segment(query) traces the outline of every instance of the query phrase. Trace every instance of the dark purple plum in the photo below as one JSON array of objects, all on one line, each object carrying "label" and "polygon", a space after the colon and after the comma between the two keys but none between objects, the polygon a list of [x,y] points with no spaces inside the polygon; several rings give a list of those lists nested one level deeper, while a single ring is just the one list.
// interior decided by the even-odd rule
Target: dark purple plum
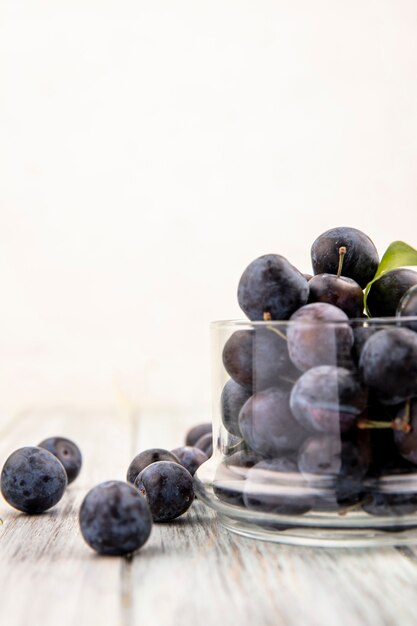
[{"label": "dark purple plum", "polygon": [[272,386],[279,386],[287,389],[298,377],[300,373],[289,358],[286,335],[279,329],[272,324],[266,328],[258,328],[250,330],[239,330],[232,334],[225,344],[223,351],[223,362],[226,370],[233,380],[253,392],[262,390]]},{"label": "dark purple plum", "polygon": [[140,472],[146,467],[151,464],[158,461],[168,461],[180,463],[180,459],[172,452],[165,449],[153,448],[143,451],[134,457],[127,470],[127,476],[126,480],[133,485]]},{"label": "dark purple plum", "polygon": [[353,326],[353,331],[354,341],[352,351],[352,355],[355,363],[358,364],[362,350],[365,344],[369,337],[379,330],[381,330],[381,327],[370,325],[365,322],[361,325]]},{"label": "dark purple plum", "polygon": [[311,487],[317,490],[317,501],[319,505],[324,502],[336,503],[345,505],[357,500],[363,491],[363,481],[369,466],[370,455],[369,448],[364,446],[359,440],[342,439],[335,435],[314,435],[304,443],[299,452],[298,459],[299,470],[304,478]]},{"label": "dark purple plum", "polygon": [[238,302],[243,311],[252,321],[271,320],[287,320],[294,311],[307,302],[309,289],[307,280],[287,259],[280,255],[268,254],[255,259],[245,270],[240,279],[238,287]]},{"label": "dark purple plum", "polygon": [[139,474],[135,482],[135,486],[146,499],[148,503],[152,516],[154,522],[167,522],[177,518],[188,510],[194,500],[193,479],[191,475],[182,465],[166,461],[159,461],[148,466]]},{"label": "dark purple plum", "polygon": [[212,433],[207,433],[199,438],[195,443],[195,447],[198,448],[204,452],[209,459],[212,455],[213,451],[213,437]]},{"label": "dark purple plum", "polygon": [[299,472],[296,459],[292,456],[286,456],[278,458],[263,460],[256,464],[248,471],[243,493],[244,504],[248,509],[265,512],[286,515],[301,515],[305,513],[311,508],[312,500],[312,494],[305,484]]},{"label": "dark purple plum", "polygon": [[183,446],[175,449],[171,451],[179,460],[182,466],[186,468],[192,476],[193,476],[198,468],[207,460],[208,460],[208,456],[199,448],[190,446]]},{"label": "dark purple plum", "polygon": [[417,284],[417,272],[409,269],[400,268],[387,272],[372,284],[367,297],[367,307],[372,317],[386,317],[395,316],[400,302],[402,298],[409,289]]},{"label": "dark purple plum", "polygon": [[261,391],[270,387],[279,387],[284,390],[289,389],[299,376],[301,372],[295,367],[289,355],[287,338],[284,330],[279,323],[268,325],[268,328],[256,328],[253,336],[252,381],[252,392]]},{"label": "dark purple plum", "polygon": [[291,392],[290,401],[290,407],[294,416],[304,428],[314,432],[318,432],[339,434],[347,431],[353,427],[359,415],[366,409],[367,395],[356,374],[348,369],[327,365],[310,368],[296,382]]},{"label": "dark purple plum", "polygon": [[340,472],[342,464],[341,459],[342,444],[340,438],[335,435],[321,435],[314,435],[307,439],[300,448],[298,454],[298,467],[301,475],[310,489],[314,491],[313,504],[314,508],[335,510],[337,507],[337,497],[336,490],[337,478]]},{"label": "dark purple plum", "polygon": [[221,411],[222,421],[227,431],[233,435],[240,437],[240,433],[238,421],[240,411],[244,403],[249,399],[251,392],[246,388],[238,384],[231,378],[225,385],[222,391],[220,402],[221,406]]},{"label": "dark purple plum", "polygon": [[321,485],[323,481],[334,480],[340,473],[342,466],[342,442],[339,436],[333,435],[321,435],[317,434],[310,437],[304,442],[299,451],[298,456],[298,468],[302,475],[309,483],[313,483]]},{"label": "dark purple plum", "polygon": [[[402,297],[398,305],[396,313],[397,317],[417,317],[417,285],[415,285],[409,289],[408,289]],[[417,332],[417,321],[411,321],[406,323],[406,326],[416,332]]]},{"label": "dark purple plum", "polygon": [[51,437],[42,441],[38,446],[47,450],[59,459],[63,465],[67,475],[68,485],[76,479],[80,472],[82,464],[82,457],[80,449],[73,441],[63,437]]},{"label": "dark purple plum", "polygon": [[349,318],[357,318],[362,315],[364,307],[362,289],[358,283],[352,279],[347,277],[324,273],[325,274],[318,274],[309,281],[309,303],[318,302],[326,302],[335,306],[343,310]]},{"label": "dark purple plum", "polygon": [[39,514],[49,509],[59,502],[65,491],[67,484],[67,475],[61,462],[50,452],[40,447],[23,447],[13,452],[6,461],[3,467],[1,475],[1,491],[4,498],[12,507],[29,514]]},{"label": "dark purple plum", "polygon": [[291,317],[287,332],[288,350],[291,359],[298,369],[305,371],[312,367],[323,365],[330,365],[351,366],[353,362],[351,354],[353,343],[353,332],[348,323],[348,317],[342,310],[331,304],[318,302],[309,304],[302,307]]},{"label": "dark purple plum", "polygon": [[99,554],[112,556],[129,554],[141,548],[149,537],[152,529],[152,517],[146,499],[131,485],[121,481],[108,481],[98,485],[89,491],[82,502],[79,514],[79,522],[82,535],[87,544]]},{"label": "dark purple plum", "polygon": [[253,331],[249,330],[238,330],[233,333],[224,345],[222,357],[224,366],[227,372],[235,382],[251,390],[252,386],[253,366]]},{"label": "dark purple plum", "polygon": [[363,348],[359,363],[360,372],[365,385],[372,391],[377,400],[385,404],[397,404],[417,394],[417,334],[406,328],[390,328],[381,330],[370,337],[366,342]]},{"label": "dark purple plum", "polygon": [[289,393],[277,388],[271,388],[254,394],[242,407],[239,418],[239,426],[243,437],[250,448],[261,455],[270,456],[278,456],[285,451],[297,450],[302,441],[308,436],[308,432],[296,421],[290,409],[289,402]]},{"label": "dark purple plum", "polygon": [[212,432],[212,425],[209,421],[205,423],[201,423],[194,426],[187,432],[185,440],[185,446],[194,446],[197,440],[204,435]]},{"label": "dark purple plum", "polygon": [[320,235],[312,244],[311,255],[314,274],[331,273],[336,273],[339,261],[339,247],[345,247],[346,251],[343,263],[343,276],[354,279],[363,289],[374,276],[379,264],[379,257],[375,246],[369,237],[358,229],[347,227],[337,227],[329,230]]}]

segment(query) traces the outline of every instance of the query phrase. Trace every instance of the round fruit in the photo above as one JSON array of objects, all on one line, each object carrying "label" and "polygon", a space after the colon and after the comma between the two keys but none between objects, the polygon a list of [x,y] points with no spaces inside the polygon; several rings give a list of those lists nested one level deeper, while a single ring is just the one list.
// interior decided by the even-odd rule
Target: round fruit
[{"label": "round fruit", "polygon": [[374,276],[379,264],[379,257],[375,246],[369,237],[358,229],[347,227],[340,227],[328,230],[319,236],[313,243],[311,250],[311,255],[314,274],[330,273],[335,274],[338,266],[340,247],[346,247],[346,252],[343,263],[343,276],[354,279],[363,289]]},{"label": "round fruit", "polygon": [[240,279],[238,287],[238,301],[241,308],[250,320],[287,320],[293,312],[307,302],[309,290],[307,280],[287,259],[280,255],[268,254],[255,259],[245,270]]},{"label": "round fruit", "polygon": [[201,438],[204,435],[212,432],[212,423],[201,423],[196,425],[189,429],[186,435],[185,442],[185,446],[194,446],[197,440]]},{"label": "round fruit", "polygon": [[72,441],[63,437],[51,437],[42,441],[38,446],[47,450],[60,460],[63,465],[67,475],[68,485],[76,479],[80,472],[82,464],[82,456],[79,447]]},{"label": "round fruit", "polygon": [[145,497],[149,505],[153,520],[156,522],[165,522],[173,520],[186,512],[191,505],[194,499],[193,480],[190,474],[182,465],[166,461],[159,461],[148,466],[140,473],[135,482],[135,486]]},{"label": "round fruit", "polygon": [[367,396],[355,373],[345,368],[325,365],[312,368],[305,372],[298,380],[291,391],[290,406],[293,414],[303,427],[309,430],[318,432],[339,434],[347,431],[352,428],[357,418],[364,410],[366,406]]},{"label": "round fruit", "polygon": [[62,497],[67,485],[67,475],[61,462],[51,453],[43,448],[35,447],[25,447],[17,450],[11,454],[4,464],[1,475],[1,492],[6,501],[15,508],[26,513],[33,514],[42,513],[56,504]]},{"label": "round fruit", "polygon": [[417,334],[406,328],[389,328],[381,330],[370,336],[363,347],[359,363],[360,372],[363,380],[379,401],[385,404],[397,404],[413,396],[417,396]]},{"label": "round fruit", "polygon": [[272,324],[266,328],[258,328],[250,330],[239,330],[233,333],[225,344],[222,357],[225,369],[235,382],[253,392],[262,390],[272,386],[281,387],[287,389],[298,377],[300,373],[293,364],[288,353],[287,341],[284,333]]},{"label": "round fruit", "polygon": [[372,284],[367,299],[367,306],[370,313],[373,317],[388,317],[395,316],[400,302],[402,298],[411,287],[417,285],[417,272],[409,269],[400,268],[387,272]]},{"label": "round fruit", "polygon": [[139,474],[144,468],[153,463],[159,461],[172,461],[170,462],[180,463],[179,458],[174,453],[164,449],[152,448],[141,452],[136,456],[134,458],[130,464],[127,473],[127,481],[133,484]]},{"label": "round fruit", "polygon": [[152,517],[146,500],[133,486],[121,481],[108,481],[98,485],[89,491],[82,502],[79,515],[79,522],[82,535],[89,546],[102,555],[122,555],[132,553],[141,547],[148,540],[152,527]]},{"label": "round fruit", "polygon": [[[396,313],[398,317],[403,317],[408,316],[413,317],[417,317],[417,285],[415,285],[407,290],[405,294],[402,297],[397,308],[397,312]],[[417,332],[417,321],[411,321],[406,323],[407,327]]]},{"label": "round fruit", "polygon": [[335,306],[343,310],[349,318],[357,318],[361,316],[364,308],[363,299],[363,293],[362,289],[357,282],[350,278],[343,276],[339,276],[332,274],[325,273],[323,274],[318,274],[309,281],[310,292],[308,302],[326,302]]},{"label": "round fruit", "polygon": [[239,427],[245,441],[253,451],[266,456],[276,456],[285,451],[297,450],[299,446],[308,435],[308,431],[305,431],[295,419],[290,409],[289,402],[289,393],[275,388],[271,388],[254,394],[242,407],[239,418]]},{"label": "round fruit", "polygon": [[188,446],[182,446],[171,451],[179,460],[182,466],[189,471],[189,473],[193,476],[198,468],[209,458],[200,448]]},{"label": "round fruit", "polygon": [[238,421],[240,411],[243,405],[249,398],[251,394],[247,388],[241,386],[232,379],[230,379],[225,385],[222,392],[220,401],[222,421],[228,432],[236,436],[240,437],[240,433]]},{"label": "round fruit", "polygon": [[290,357],[297,368],[303,371],[318,365],[349,365],[352,360],[351,353],[353,342],[353,333],[348,323],[348,317],[342,310],[329,303],[316,302],[306,305],[300,308],[291,318],[287,333],[288,349]]},{"label": "round fruit", "polygon": [[198,448],[204,452],[208,458],[212,456],[213,450],[213,436],[211,432],[207,433],[199,438],[195,443],[195,447]]}]

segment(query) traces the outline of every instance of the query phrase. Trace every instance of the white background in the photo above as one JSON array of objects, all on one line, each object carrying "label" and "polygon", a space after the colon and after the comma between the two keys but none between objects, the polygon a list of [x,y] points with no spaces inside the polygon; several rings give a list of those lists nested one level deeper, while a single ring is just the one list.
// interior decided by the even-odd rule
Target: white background
[{"label": "white background", "polygon": [[369,234],[381,252],[395,238],[417,246],[417,7],[415,0],[209,0],[0,0],[0,410],[10,413],[28,406],[67,403],[84,406],[112,404],[121,392],[146,411],[189,412],[197,422],[208,417],[210,392],[209,320],[240,317],[235,295],[239,276],[248,263],[261,253],[280,252],[303,271],[310,271],[310,244],[321,232],[335,226],[352,225]]}]

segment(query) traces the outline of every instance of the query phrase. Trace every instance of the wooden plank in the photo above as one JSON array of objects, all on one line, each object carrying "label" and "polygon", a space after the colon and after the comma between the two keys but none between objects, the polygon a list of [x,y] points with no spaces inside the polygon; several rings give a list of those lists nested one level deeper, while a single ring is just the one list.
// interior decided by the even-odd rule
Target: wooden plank
[{"label": "wooden plank", "polygon": [[0,516],[4,518],[4,525],[0,527],[0,625],[26,626],[29,620],[35,626],[75,625],[130,626],[154,624],[158,626],[190,625],[259,626],[358,626],[416,625],[414,600],[417,589],[417,552],[415,548],[355,550],[330,550],[274,545],[236,536],[221,528],[211,510],[196,501],[188,513],[173,523],[154,525],[150,540],[132,559],[98,557],[83,543],[78,527],[78,507],[87,490],[102,480],[124,477],[127,466],[134,454],[147,447],[156,446],[171,448],[181,444],[186,431],[192,421],[188,415],[177,418],[167,415],[142,416],[127,405],[119,414],[111,411],[92,413],[57,408],[47,413],[21,415],[0,439],[0,464],[16,447],[36,443],[46,436],[62,434],[78,442],[84,453],[84,467],[79,479],[69,488],[62,501],[49,513],[34,518],[14,512],[0,499]]},{"label": "wooden plank", "polygon": [[86,546],[80,534],[78,524],[78,510],[85,493],[96,483],[112,478],[123,479],[126,468],[126,459],[130,457],[130,425],[125,416],[109,412],[87,413],[58,408],[42,415],[28,412],[15,420],[14,427],[0,442],[0,459],[1,465],[11,451],[23,445],[34,445],[47,436],[64,435],[76,441],[83,452],[84,462],[80,477],[68,489],[61,502],[49,512],[39,516],[27,516],[14,511],[0,497],[0,516],[5,522],[0,528],[0,551],[1,555],[0,582],[1,597],[0,608],[0,623],[19,626],[26,624],[59,625],[127,624],[122,589],[123,559],[99,558]]},{"label": "wooden plank", "polygon": [[202,623],[233,625],[267,624],[289,626],[303,624],[322,626],[347,625],[416,624],[414,601],[417,585],[417,566],[394,549],[346,550],[328,550],[274,545],[235,536],[222,529],[200,503],[196,503],[190,513],[173,524],[156,526],[149,543],[153,548],[153,558],[149,561],[139,557],[132,563],[135,594],[134,613],[137,619],[157,613],[159,626]]},{"label": "wooden plank", "polygon": [[[283,546],[251,540],[231,534],[219,525],[211,511],[196,501],[189,513],[174,523],[155,525],[148,547],[152,550],[152,559],[139,555],[131,564],[134,593],[132,607],[133,623],[148,623],[150,616],[157,615],[158,626],[173,626],[179,624],[194,624],[242,626],[296,626],[302,625],[321,626],[374,626],[399,624],[406,625],[416,624],[414,600],[417,589],[417,562],[394,549],[318,549]],[[144,422],[137,448],[142,443],[155,445],[155,423]],[[178,432],[164,425],[164,445],[171,447],[178,445]]]}]

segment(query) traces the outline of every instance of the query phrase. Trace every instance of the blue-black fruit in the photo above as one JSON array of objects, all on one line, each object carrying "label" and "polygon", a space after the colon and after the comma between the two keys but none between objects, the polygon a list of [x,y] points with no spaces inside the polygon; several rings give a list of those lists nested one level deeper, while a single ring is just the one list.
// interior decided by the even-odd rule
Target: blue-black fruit
[{"label": "blue-black fruit", "polygon": [[[399,318],[408,316],[417,318],[417,285],[413,285],[415,286],[409,288],[402,297],[398,305],[396,314]],[[417,333],[417,320],[406,322],[404,325],[413,330]]]},{"label": "blue-black fruit", "polygon": [[238,301],[239,305],[246,315],[253,321],[266,319],[273,320],[284,320],[289,318],[294,311],[307,302],[309,289],[307,280],[287,259],[280,255],[272,254],[267,254],[256,259],[246,268],[240,279],[238,287]]},{"label": "blue-black fruit", "polygon": [[365,384],[371,391],[379,402],[386,404],[398,404],[410,397],[417,396],[417,333],[407,328],[387,328],[379,331],[369,337],[362,350],[359,363],[360,372]]},{"label": "blue-black fruit", "polygon": [[127,475],[127,481],[133,484],[139,474],[144,468],[153,463],[159,461],[169,461],[179,463],[181,462],[174,453],[164,449],[152,448],[143,451],[134,457],[128,468]]},{"label": "blue-black fruit", "polygon": [[207,433],[199,438],[194,445],[194,447],[198,448],[204,452],[208,458],[212,456],[213,452],[213,436],[211,432]]},{"label": "blue-black fruit", "polygon": [[79,514],[79,520],[81,532],[88,545],[101,555],[122,555],[131,553],[138,549],[147,541],[152,529],[152,517],[146,499],[131,485],[121,481],[106,481],[89,490],[82,503]]},{"label": "blue-black fruit", "polygon": [[417,272],[409,269],[399,268],[385,273],[371,285],[367,299],[367,307],[372,317],[390,317],[396,315],[397,309],[402,298],[409,289],[417,284]]},{"label": "blue-black fruit", "polygon": [[82,456],[79,447],[72,441],[63,437],[51,437],[42,441],[38,446],[49,451],[61,461],[67,474],[68,485],[76,479],[80,472],[82,464]]},{"label": "blue-black fruit", "polygon": [[200,423],[190,428],[187,433],[185,439],[185,446],[194,446],[198,439],[199,439],[204,435],[212,432],[212,424],[209,422],[203,422],[205,423]]},{"label": "blue-black fruit", "polygon": [[149,505],[153,520],[156,522],[166,522],[174,519],[185,513],[192,503],[194,499],[193,480],[189,472],[181,465],[167,461],[159,461],[148,466],[140,473],[135,482],[135,486],[146,499]]},{"label": "blue-black fruit", "polygon": [[6,501],[15,508],[26,513],[33,514],[42,513],[55,505],[61,499],[67,485],[67,475],[61,462],[51,453],[43,448],[35,447],[23,447],[12,453],[6,461],[3,467],[1,477],[1,492]]},{"label": "blue-black fruit", "polygon": [[275,388],[270,388],[251,396],[241,409],[239,417],[239,426],[242,436],[250,449],[261,455],[270,456],[278,456],[284,452],[297,450],[300,445],[310,434],[297,421],[292,414],[289,403],[289,393]]},{"label": "blue-black fruit", "polygon": [[319,236],[312,244],[311,255],[314,274],[330,273],[335,274],[338,267],[341,246],[345,247],[346,251],[343,262],[343,276],[354,279],[363,289],[374,276],[379,264],[379,257],[375,246],[369,237],[360,230],[349,227],[341,227],[328,230]]},{"label": "blue-black fruit", "polygon": [[315,302],[302,307],[292,315],[287,332],[288,349],[290,357],[297,368],[304,371],[315,366],[324,365],[335,365],[352,368],[353,362],[351,354],[354,341],[353,332],[349,325],[347,315],[339,308],[331,304],[322,302]]},{"label": "blue-black fruit", "polygon": [[248,400],[252,393],[246,388],[238,384],[233,379],[229,379],[223,388],[220,401],[222,421],[228,432],[236,436],[240,437],[241,435],[238,422],[239,413],[244,403]]},{"label": "blue-black fruit", "polygon": [[171,451],[179,460],[182,466],[186,468],[193,477],[196,471],[204,462],[208,460],[208,456],[201,449],[194,446],[183,446],[175,449]]}]

